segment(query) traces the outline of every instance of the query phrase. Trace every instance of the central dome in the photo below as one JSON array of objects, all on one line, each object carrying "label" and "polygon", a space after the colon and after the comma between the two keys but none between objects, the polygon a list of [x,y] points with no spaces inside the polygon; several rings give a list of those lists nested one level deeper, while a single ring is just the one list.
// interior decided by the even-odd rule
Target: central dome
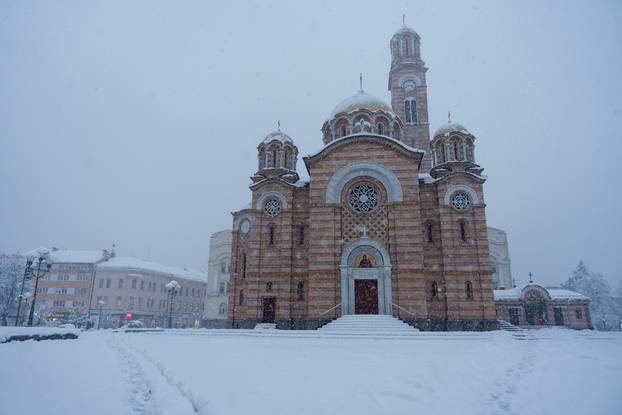
[{"label": "central dome", "polygon": [[329,116],[330,120],[340,113],[349,113],[358,109],[366,109],[372,111],[382,110],[393,114],[391,107],[382,100],[372,95],[367,94],[363,90],[359,90],[356,94],[341,101],[333,110]]}]

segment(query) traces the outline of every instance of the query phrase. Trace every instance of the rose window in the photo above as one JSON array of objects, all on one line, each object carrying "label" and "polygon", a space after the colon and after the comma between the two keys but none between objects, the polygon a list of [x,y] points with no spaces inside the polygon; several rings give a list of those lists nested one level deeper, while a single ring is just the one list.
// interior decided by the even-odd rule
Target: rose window
[{"label": "rose window", "polygon": [[376,187],[368,183],[364,183],[353,186],[350,190],[348,196],[348,202],[352,208],[357,212],[365,213],[373,211],[379,205],[379,193]]},{"label": "rose window", "polygon": [[451,201],[452,206],[457,210],[462,211],[468,209],[471,204],[471,199],[468,193],[464,192],[457,192],[453,197]]},{"label": "rose window", "polygon": [[264,204],[264,212],[268,215],[272,217],[276,216],[280,211],[281,209],[281,201],[277,198],[269,198]]}]

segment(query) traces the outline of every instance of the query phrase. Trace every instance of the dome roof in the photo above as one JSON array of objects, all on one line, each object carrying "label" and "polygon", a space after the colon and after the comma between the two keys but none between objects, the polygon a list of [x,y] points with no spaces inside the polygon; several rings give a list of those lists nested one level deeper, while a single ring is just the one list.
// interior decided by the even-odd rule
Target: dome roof
[{"label": "dome roof", "polygon": [[278,130],[270,133],[266,136],[262,142],[262,144],[267,144],[273,141],[279,141],[282,143],[288,142],[292,144],[294,143],[292,138],[290,136],[278,129]]},{"label": "dome roof", "polygon": [[466,134],[470,134],[466,127],[458,123],[453,122],[449,122],[440,127],[434,132],[433,137],[435,137],[439,135],[446,135],[452,132],[460,132]]},{"label": "dome roof", "polygon": [[394,114],[390,106],[380,99],[374,96],[367,94],[363,90],[359,90],[356,94],[343,100],[334,108],[329,117],[329,119],[334,118],[336,114],[343,112],[348,113],[358,109],[367,109],[371,111],[375,111],[382,110]]},{"label": "dome roof", "polygon": [[419,38],[419,36],[412,28],[408,27],[405,25],[403,25],[394,35],[394,36],[399,35],[406,33],[411,33],[415,35],[415,36]]}]

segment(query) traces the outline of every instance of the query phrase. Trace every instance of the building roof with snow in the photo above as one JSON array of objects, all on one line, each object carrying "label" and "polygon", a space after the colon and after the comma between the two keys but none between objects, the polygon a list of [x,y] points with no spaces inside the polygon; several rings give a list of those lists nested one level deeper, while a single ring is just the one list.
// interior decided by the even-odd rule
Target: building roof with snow
[{"label": "building roof with snow", "polygon": [[164,265],[130,257],[117,257],[115,256],[106,261],[97,264],[96,269],[103,271],[142,271],[148,273],[153,273],[166,275],[175,278],[179,278],[201,282],[207,282],[207,272],[184,268],[180,268]]},{"label": "building roof with snow", "polygon": [[554,287],[550,287],[546,288],[537,284],[529,283],[521,287],[516,287],[511,289],[499,290],[494,290],[494,297],[495,301],[517,301],[522,300],[527,292],[531,289],[535,289],[540,290],[547,295],[550,300],[590,300],[590,298],[579,293],[570,290]]},{"label": "building roof with snow", "polygon": [[49,252],[49,256],[52,263],[65,263],[88,264],[95,264],[105,259],[109,252],[105,250],[63,250],[53,249]]}]

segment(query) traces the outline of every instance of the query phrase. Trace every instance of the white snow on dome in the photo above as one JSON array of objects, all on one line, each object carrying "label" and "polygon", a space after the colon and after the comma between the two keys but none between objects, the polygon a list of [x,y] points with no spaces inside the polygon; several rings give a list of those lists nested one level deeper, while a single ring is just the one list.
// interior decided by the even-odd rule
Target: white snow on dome
[{"label": "white snow on dome", "polygon": [[343,100],[335,107],[329,116],[329,119],[334,118],[336,114],[344,112],[348,113],[354,110],[364,108],[373,111],[382,110],[393,114],[392,108],[382,100],[372,95],[367,94],[363,90],[359,90],[356,94]]},{"label": "white snow on dome", "polygon": [[266,144],[276,140],[276,141],[280,141],[282,143],[288,142],[293,144],[293,140],[290,136],[283,132],[279,129],[279,130],[272,132],[266,136],[262,142],[262,144]]},{"label": "white snow on dome", "polygon": [[453,122],[449,122],[444,125],[440,127],[434,132],[433,136],[435,137],[439,135],[446,135],[452,132],[456,131],[461,132],[466,134],[470,134],[466,127],[458,123]]},{"label": "white snow on dome", "polygon": [[394,36],[400,34],[407,32],[415,34],[417,36],[419,36],[416,31],[411,28],[404,25],[394,34]]}]

